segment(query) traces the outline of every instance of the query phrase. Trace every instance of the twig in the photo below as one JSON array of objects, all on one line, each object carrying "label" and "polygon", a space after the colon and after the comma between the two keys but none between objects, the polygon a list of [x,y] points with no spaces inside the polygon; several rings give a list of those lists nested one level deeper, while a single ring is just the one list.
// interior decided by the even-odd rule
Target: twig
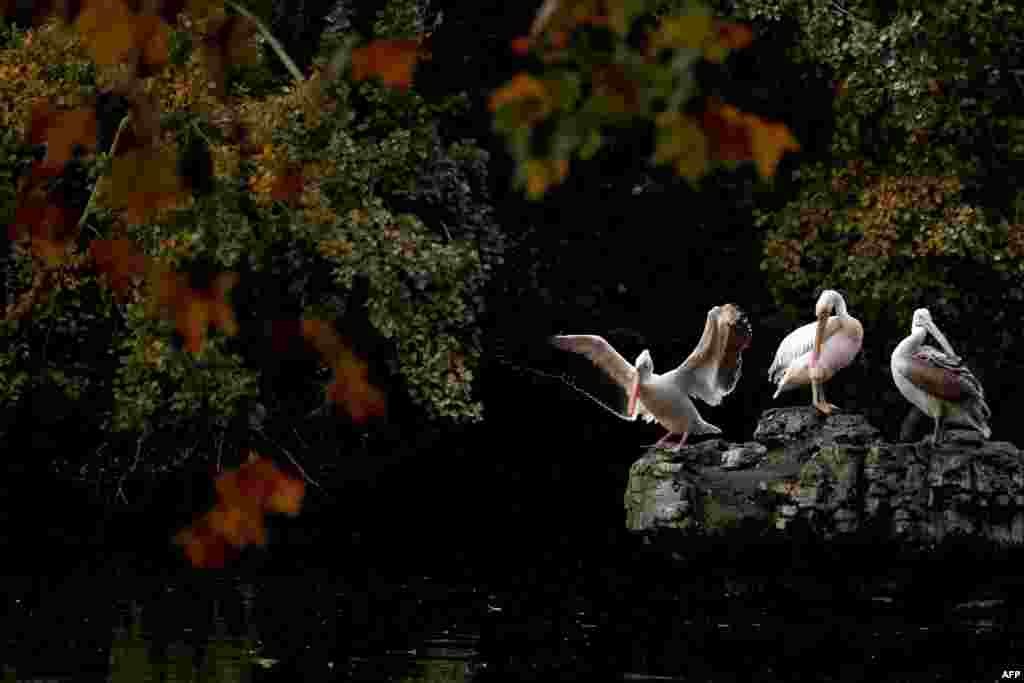
[{"label": "twig", "polygon": [[288,55],[279,41],[274,37],[263,23],[246,9],[231,0],[227,0],[226,4],[234,9],[254,23],[282,61],[297,83],[301,83],[306,80],[298,68]]},{"label": "twig", "polygon": [[119,495],[126,505],[129,503],[123,491],[123,484],[128,475],[135,471],[141,458],[141,446],[146,437],[146,432],[144,431],[137,441],[137,446],[135,458],[129,470],[120,477],[117,488],[117,495]]},{"label": "twig", "polygon": [[280,444],[270,437],[261,429],[257,431],[261,436],[269,441],[288,456],[288,457],[298,470],[302,477],[308,482],[323,490],[323,487],[309,476],[292,454]]},{"label": "twig", "polygon": [[220,434],[218,439],[217,460],[217,472],[219,475],[222,471],[222,452],[224,441],[224,435]]},{"label": "twig", "polygon": [[[99,188],[101,178],[97,178],[87,204],[79,221],[77,226],[80,231],[94,206],[96,196]],[[116,152],[117,146],[123,131],[132,118],[130,112],[122,118],[120,123],[110,150],[109,155],[112,159]]]}]

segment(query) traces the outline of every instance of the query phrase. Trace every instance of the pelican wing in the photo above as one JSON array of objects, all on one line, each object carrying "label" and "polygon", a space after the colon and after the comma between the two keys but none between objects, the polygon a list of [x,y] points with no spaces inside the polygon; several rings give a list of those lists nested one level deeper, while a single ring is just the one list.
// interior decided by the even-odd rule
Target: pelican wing
[{"label": "pelican wing", "polygon": [[[690,395],[699,398],[710,405],[719,405],[724,397],[734,390],[741,374],[743,350],[748,346],[752,337],[750,324],[744,312],[733,303],[722,306],[717,323],[708,318],[701,338],[694,350],[674,372],[681,376],[678,380],[683,384]],[[682,377],[686,372],[692,377],[683,383]]]},{"label": "pelican wing", "polygon": [[636,406],[636,415],[628,415],[626,409],[626,399],[637,377],[637,372],[634,366],[618,353],[604,338],[594,335],[557,335],[550,338],[551,343],[558,348],[585,356],[620,388],[620,401],[611,401],[622,405],[609,405],[590,392],[573,385],[574,389],[582,392],[611,411],[631,421],[638,416],[648,417],[650,414],[638,399]]},{"label": "pelican wing", "polygon": [[773,362],[768,371],[769,380],[773,383],[778,383],[786,369],[798,358],[811,352],[814,347],[816,328],[817,323],[810,323],[798,328],[785,337],[778,348]]},{"label": "pelican wing", "polygon": [[987,420],[991,413],[984,399],[984,393],[981,383],[958,357],[953,357],[933,347],[925,345],[921,347],[912,355],[902,371],[908,380],[929,394],[941,399],[956,402],[974,399],[980,401]]},{"label": "pelican wing", "polygon": [[[800,357],[810,353],[814,347],[817,322],[804,325],[790,333],[781,343],[769,371],[770,382],[778,383],[786,369]],[[848,343],[843,342],[838,345],[831,339],[843,326],[843,320],[837,316],[830,316],[826,324],[823,336],[822,361],[825,366],[837,370],[848,365],[860,350],[861,343],[858,337],[853,339]],[[853,325],[859,329],[859,322],[853,321]]]}]

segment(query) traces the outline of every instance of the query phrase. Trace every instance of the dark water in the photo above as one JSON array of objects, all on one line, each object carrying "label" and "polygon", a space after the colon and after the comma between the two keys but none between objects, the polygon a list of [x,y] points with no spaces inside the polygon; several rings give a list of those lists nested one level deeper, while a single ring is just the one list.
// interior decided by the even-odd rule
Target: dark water
[{"label": "dark water", "polygon": [[606,554],[573,546],[551,547],[528,559],[488,548],[492,562],[473,562],[439,548],[437,557],[406,557],[396,550],[385,564],[372,564],[349,548],[321,566],[285,566],[293,552],[281,547],[273,570],[213,573],[184,570],[161,572],[134,566],[131,557],[96,559],[71,567],[4,573],[3,662],[8,681],[449,681],[648,680],[717,681],[997,681],[1005,671],[1024,669],[1024,582],[1019,575],[1019,555],[982,556],[966,546],[941,553],[896,555],[890,547],[809,548],[799,539],[781,537],[738,545],[734,541],[688,546],[690,552],[631,542],[610,542]]}]

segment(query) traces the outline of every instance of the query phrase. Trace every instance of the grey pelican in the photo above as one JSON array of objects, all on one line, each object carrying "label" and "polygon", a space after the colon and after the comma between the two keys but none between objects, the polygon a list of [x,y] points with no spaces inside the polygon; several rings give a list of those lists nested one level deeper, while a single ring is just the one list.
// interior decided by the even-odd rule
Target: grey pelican
[{"label": "grey pelican", "polygon": [[[983,388],[978,380],[955,353],[947,339],[937,327],[927,309],[919,308],[913,313],[911,333],[896,346],[891,358],[891,372],[896,385],[905,398],[935,421],[933,443],[937,445],[941,442],[943,422],[948,422],[971,427],[981,432],[987,440],[992,434],[988,422],[991,412],[985,400]],[[939,342],[944,351],[922,344],[929,333]]]},{"label": "grey pelican", "polygon": [[642,352],[634,365],[629,364],[603,337],[592,335],[560,335],[550,338],[555,347],[584,355],[616,382],[622,390],[626,410],[615,409],[598,401],[604,407],[623,419],[633,421],[641,414],[647,422],[656,421],[669,431],[653,447],[661,447],[667,444],[672,436],[680,435],[679,443],[672,450],[677,453],[685,443],[689,434],[721,433],[720,429],[702,419],[690,396],[698,397],[710,405],[719,405],[724,397],[733,391],[741,374],[742,353],[749,345],[752,333],[748,319],[739,306],[728,304],[712,308],[708,313],[702,337],[693,351],[681,365],[666,374],[654,374],[652,357],[647,349]]},{"label": "grey pelican", "polygon": [[861,348],[863,340],[863,328],[860,322],[848,313],[846,303],[842,296],[834,290],[825,290],[818,298],[815,309],[817,321],[800,327],[785,337],[779,347],[768,373],[770,381],[778,385],[773,398],[777,398],[780,393],[811,383],[812,389],[812,404],[821,412],[827,415],[839,408],[826,401],[823,385],[841,369],[850,364]]}]

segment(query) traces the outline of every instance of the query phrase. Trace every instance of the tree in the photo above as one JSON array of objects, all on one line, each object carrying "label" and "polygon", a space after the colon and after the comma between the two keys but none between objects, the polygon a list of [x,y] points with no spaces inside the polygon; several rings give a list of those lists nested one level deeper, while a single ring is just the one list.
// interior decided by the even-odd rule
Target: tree
[{"label": "tree", "polygon": [[[345,35],[325,41],[307,76],[249,10],[232,2],[143,3],[97,0],[61,10],[55,22],[40,8],[29,31],[7,28],[2,59],[8,96],[4,123],[19,134],[4,137],[4,169],[18,184],[3,206],[10,221],[0,399],[7,405],[37,404],[40,391],[58,391],[70,401],[90,400],[89,421],[96,432],[134,435],[106,463],[95,457],[86,467],[124,471],[166,467],[171,453],[215,452],[219,470],[226,439],[242,408],[259,399],[266,364],[320,358],[332,375],[324,392],[316,365],[304,367],[292,402],[308,410],[327,400],[357,424],[383,416],[390,401],[384,377],[399,375],[417,407],[433,419],[480,420],[482,407],[470,390],[480,352],[477,322],[489,269],[500,257],[504,244],[480,199],[463,186],[482,175],[482,154],[471,140],[444,141],[434,120],[465,106],[459,94],[427,102],[411,88],[417,63],[429,57],[429,42],[409,34],[408,17],[416,3],[392,2],[381,8],[373,27],[375,40],[355,49]],[[714,61],[749,40],[745,31],[699,12],[677,16],[636,3],[546,4],[531,34],[515,47],[535,60],[533,72],[519,74],[491,97],[498,128],[509,136],[527,192],[535,198],[566,178],[570,156],[588,157],[625,121],[650,119],[658,131],[653,160],[695,180],[712,160],[755,160],[762,176],[770,178],[782,153],[797,146],[786,129],[713,99],[691,112],[682,109],[696,91],[687,70],[703,56]],[[296,81],[281,92],[256,47],[264,39]],[[372,368],[360,341],[371,337],[392,349]],[[245,539],[261,537],[221,523],[219,533]],[[357,281],[370,283],[366,297],[348,296]],[[643,16],[653,24],[633,36]],[[450,202],[470,216],[443,209]],[[115,441],[104,435],[97,452]],[[240,298],[256,310],[241,311]]]}]

